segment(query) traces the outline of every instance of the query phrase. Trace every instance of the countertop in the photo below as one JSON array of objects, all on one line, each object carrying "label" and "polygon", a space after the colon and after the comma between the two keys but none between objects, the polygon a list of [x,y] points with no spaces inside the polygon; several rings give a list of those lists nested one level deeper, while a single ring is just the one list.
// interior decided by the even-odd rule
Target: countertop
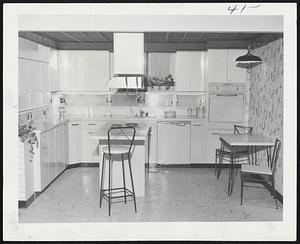
[{"label": "countertop", "polygon": [[[112,123],[108,122],[102,126],[90,135],[90,138],[93,139],[102,140],[100,139],[107,140],[107,133],[109,128],[110,130]],[[149,129],[150,128],[148,124],[147,123],[143,123],[139,125],[141,126],[139,127],[137,127],[136,130],[135,140],[145,140],[147,135],[148,135]],[[119,136],[118,135],[118,140],[127,139],[125,136]],[[117,134],[119,135],[119,133]]]},{"label": "countertop", "polygon": [[38,131],[41,133],[45,132],[54,128],[61,125],[69,122],[70,120],[67,119],[63,121],[47,120],[36,120],[33,122],[33,126],[37,129],[35,130]]},{"label": "countertop", "polygon": [[98,121],[96,120],[105,121],[117,121],[115,120],[128,121],[148,122],[165,121],[194,121],[192,120],[198,121],[205,122],[207,118],[198,118],[195,116],[181,115],[177,115],[176,118],[164,118],[164,116],[150,117],[137,117],[129,115],[114,115],[110,116],[100,115],[91,116],[77,115],[66,115],[64,121],[49,120],[35,120],[33,124],[37,131],[41,133],[45,132],[65,123],[67,123],[71,121]]},{"label": "countertop", "polygon": [[206,118],[197,118],[196,116],[182,115],[177,115],[176,118],[164,118],[164,116],[148,117],[137,117],[130,115],[114,115],[110,116],[100,115],[91,116],[73,115],[66,115],[66,118],[71,121],[78,121],[105,120],[109,121],[114,120],[136,121],[159,121],[178,120],[194,120],[206,122]]}]

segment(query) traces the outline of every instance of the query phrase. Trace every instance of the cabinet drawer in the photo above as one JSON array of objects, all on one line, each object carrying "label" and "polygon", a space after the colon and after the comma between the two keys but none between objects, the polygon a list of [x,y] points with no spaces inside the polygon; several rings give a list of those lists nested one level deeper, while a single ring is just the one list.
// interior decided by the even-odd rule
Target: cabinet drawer
[{"label": "cabinet drawer", "polygon": [[86,121],[82,122],[82,129],[86,130],[97,129],[100,127],[101,127],[101,125],[105,122],[93,121]]}]

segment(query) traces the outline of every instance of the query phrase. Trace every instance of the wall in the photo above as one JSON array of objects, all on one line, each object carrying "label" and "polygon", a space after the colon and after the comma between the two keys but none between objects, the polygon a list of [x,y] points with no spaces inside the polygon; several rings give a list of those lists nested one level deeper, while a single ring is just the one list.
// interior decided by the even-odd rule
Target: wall
[{"label": "wall", "polygon": [[[249,119],[249,124],[253,126],[255,131],[275,141],[276,138],[280,139],[283,144],[283,34],[268,34],[256,40],[255,40],[253,45],[254,49],[253,54],[262,58],[262,64],[256,66],[251,69],[250,80],[250,96]],[[283,163],[282,159],[283,151],[283,147],[282,145],[278,163],[278,167],[275,179],[277,191],[282,194],[283,184]]]}]

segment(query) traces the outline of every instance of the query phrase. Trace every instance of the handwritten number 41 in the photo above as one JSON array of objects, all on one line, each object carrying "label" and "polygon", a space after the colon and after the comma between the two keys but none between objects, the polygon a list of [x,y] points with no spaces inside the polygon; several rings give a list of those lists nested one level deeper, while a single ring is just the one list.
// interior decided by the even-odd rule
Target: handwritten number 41
[{"label": "handwritten number 41", "polygon": [[[234,7],[229,6],[228,9],[228,10],[230,13],[230,15],[234,13],[234,12],[239,10],[238,6],[237,8],[237,3]],[[240,14],[244,11],[247,6],[246,4],[240,9],[239,14],[240,12]],[[248,6],[250,8],[256,8],[261,6],[259,5],[255,5],[251,6]]]}]

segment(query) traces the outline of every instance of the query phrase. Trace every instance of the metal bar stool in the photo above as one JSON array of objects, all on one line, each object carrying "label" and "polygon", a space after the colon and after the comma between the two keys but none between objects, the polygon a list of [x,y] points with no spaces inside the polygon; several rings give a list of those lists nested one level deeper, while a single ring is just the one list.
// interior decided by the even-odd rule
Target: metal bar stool
[{"label": "metal bar stool", "polygon": [[[108,214],[110,217],[111,209],[112,199],[119,198],[124,198],[125,205],[127,201],[127,197],[133,197],[135,212],[137,212],[136,204],[136,200],[134,187],[131,164],[132,146],[135,138],[136,130],[134,127],[124,126],[119,126],[117,127],[111,127],[108,131],[108,146],[103,147],[102,166],[101,178],[100,187],[100,208],[102,203],[102,199],[105,198],[108,202]],[[112,158],[117,159],[122,165],[123,187],[112,188]],[[126,187],[125,178],[124,161],[126,158],[128,162],[131,184],[131,191]],[[109,163],[108,172],[108,189],[103,189],[104,174],[105,168],[105,163],[107,159]],[[119,192],[123,193],[122,195],[112,196]],[[125,141],[121,146],[119,142],[120,140]]]}]

